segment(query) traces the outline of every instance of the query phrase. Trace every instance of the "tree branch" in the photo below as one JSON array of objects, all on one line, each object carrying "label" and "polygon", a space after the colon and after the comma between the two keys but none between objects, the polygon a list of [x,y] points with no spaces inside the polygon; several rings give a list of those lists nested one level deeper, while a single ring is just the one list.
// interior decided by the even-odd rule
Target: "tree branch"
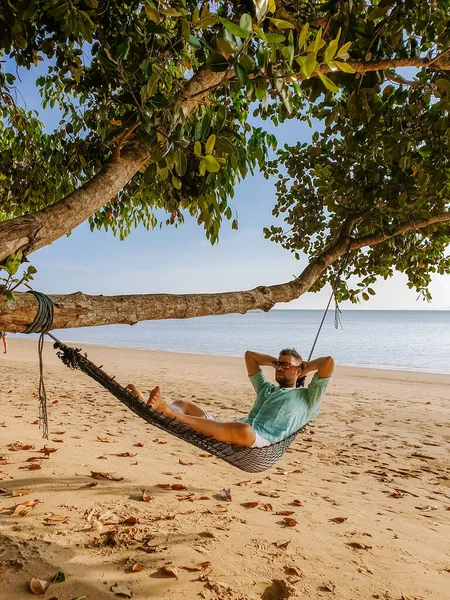
[{"label": "tree branch", "polygon": [[[262,286],[250,290],[211,294],[190,294],[186,295],[164,294],[116,296],[89,296],[80,292],[69,295],[50,295],[55,305],[53,329],[106,325],[111,324],[132,324],[146,320],[159,320],[173,318],[182,319],[202,316],[239,313],[243,314],[251,310],[260,309],[268,312],[276,303],[288,302],[299,297],[310,289],[328,267],[348,251],[348,237],[344,236],[319,256],[310,262],[300,275],[293,281],[271,286]],[[37,312],[37,301],[33,295],[26,293],[15,293],[15,302],[8,302],[5,296],[0,296],[0,330],[12,332],[23,332],[34,319]]]},{"label": "tree branch", "polygon": [[405,222],[399,225],[394,233],[390,234],[380,233],[364,236],[360,238],[352,239],[350,246],[350,251],[362,248],[368,246],[374,246],[384,242],[396,236],[416,230],[420,230],[432,225],[446,222],[450,222],[450,212],[445,212],[428,219],[418,219]]}]

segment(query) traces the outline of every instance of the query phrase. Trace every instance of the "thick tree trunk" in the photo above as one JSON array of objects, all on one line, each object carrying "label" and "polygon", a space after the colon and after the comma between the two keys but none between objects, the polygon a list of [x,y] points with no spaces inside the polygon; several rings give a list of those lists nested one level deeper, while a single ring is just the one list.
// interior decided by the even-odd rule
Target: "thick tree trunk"
[{"label": "thick tree trunk", "polygon": [[28,254],[50,244],[71,231],[86,220],[122,189],[139,169],[149,156],[148,150],[143,146],[136,145],[126,147],[121,156],[109,160],[98,174],[75,191],[56,203],[36,213],[13,219],[0,223],[0,261],[4,260],[10,255],[20,250]]}]

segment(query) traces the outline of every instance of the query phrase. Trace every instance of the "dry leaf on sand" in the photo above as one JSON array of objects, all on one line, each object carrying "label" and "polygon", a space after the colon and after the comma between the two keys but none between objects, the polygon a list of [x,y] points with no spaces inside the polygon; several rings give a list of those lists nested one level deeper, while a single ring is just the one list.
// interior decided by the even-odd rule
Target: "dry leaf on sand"
[{"label": "dry leaf on sand", "polygon": [[332,522],[340,524],[345,522],[346,520],[347,522],[348,517],[336,517],[334,518],[330,518],[329,521]]},{"label": "dry leaf on sand", "polygon": [[144,568],[144,566],[140,563],[134,563],[131,569],[132,572],[139,572],[143,570]]},{"label": "dry leaf on sand", "polygon": [[103,472],[97,472],[91,471],[91,476],[95,479],[102,479],[115,481],[119,481],[123,480],[123,477],[117,477],[109,473]]},{"label": "dry leaf on sand", "polygon": [[57,448],[48,447],[44,445],[45,446],[38,451],[39,452],[40,452],[47,456],[57,451],[59,449]]},{"label": "dry leaf on sand", "polygon": [[170,565],[166,565],[160,568],[161,571],[165,576],[178,579],[179,575],[178,570],[174,567],[168,566]]},{"label": "dry leaf on sand", "polygon": [[295,519],[288,517],[287,517],[283,519],[283,520],[286,525],[290,527],[293,527],[297,525],[297,521]]},{"label": "dry leaf on sand", "polygon": [[113,454],[113,456],[124,457],[133,457],[137,456],[137,453],[131,453],[127,451],[128,452],[125,452]]},{"label": "dry leaf on sand", "polygon": [[40,500],[36,499],[34,500],[29,500],[20,504],[18,504],[12,514],[14,515],[25,516],[36,506],[40,504]]},{"label": "dry leaf on sand", "polygon": [[180,458],[179,460],[179,464],[186,466],[190,466],[194,465],[194,462],[192,462],[186,461]]},{"label": "dry leaf on sand", "polygon": [[142,491],[142,498],[144,502],[148,502],[154,498],[149,494],[148,493],[144,488]]},{"label": "dry leaf on sand", "polygon": [[121,586],[116,583],[115,585],[114,585],[110,588],[113,593],[114,591],[114,594],[128,598],[132,598],[133,595],[132,590],[124,586]]},{"label": "dry leaf on sand", "polygon": [[12,494],[13,498],[14,497],[24,496],[30,494],[32,490],[23,488],[19,488],[21,489],[13,489]]},{"label": "dry leaf on sand", "polygon": [[294,575],[298,577],[303,577],[303,572],[297,567],[293,565],[286,565],[284,568],[285,572],[290,575]]},{"label": "dry leaf on sand", "polygon": [[372,546],[367,545],[357,542],[350,542],[345,544],[355,549],[360,549],[365,550],[372,549]]},{"label": "dry leaf on sand", "polygon": [[50,585],[51,582],[46,580],[42,580],[37,578],[33,578],[30,582],[30,588],[33,593],[37,595],[41,595],[45,594],[45,592]]},{"label": "dry leaf on sand", "polygon": [[286,549],[289,544],[290,544],[292,540],[287,540],[285,541],[281,541],[272,543],[278,548],[282,548]]},{"label": "dry leaf on sand", "polygon": [[258,500],[253,502],[247,502],[241,503],[241,507],[242,506],[246,508],[254,508],[258,506],[259,504]]},{"label": "dry leaf on sand", "polygon": [[194,565],[187,565],[179,567],[190,572],[196,572],[205,570],[211,566],[211,562],[207,561]]}]

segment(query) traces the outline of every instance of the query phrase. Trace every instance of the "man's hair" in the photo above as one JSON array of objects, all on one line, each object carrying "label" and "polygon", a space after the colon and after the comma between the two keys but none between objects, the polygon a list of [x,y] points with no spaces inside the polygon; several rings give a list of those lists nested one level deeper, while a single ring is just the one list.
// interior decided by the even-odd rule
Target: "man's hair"
[{"label": "man's hair", "polygon": [[292,356],[299,360],[300,362],[301,363],[303,359],[302,358],[300,354],[293,348],[285,348],[280,351],[279,355],[283,355]]},{"label": "man's hair", "polygon": [[[300,361],[300,365],[303,361],[303,360],[300,354],[293,348],[285,348],[280,351],[279,355],[283,355],[292,356]],[[297,380],[296,385],[297,388],[302,387],[304,387],[305,380],[306,376],[302,376]]]}]

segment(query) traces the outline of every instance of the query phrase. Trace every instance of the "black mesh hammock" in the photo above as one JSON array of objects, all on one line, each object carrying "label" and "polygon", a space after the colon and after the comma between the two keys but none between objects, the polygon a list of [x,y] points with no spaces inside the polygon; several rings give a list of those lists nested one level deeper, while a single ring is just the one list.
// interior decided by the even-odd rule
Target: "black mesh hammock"
[{"label": "black mesh hammock", "polygon": [[68,347],[49,332],[53,321],[53,303],[49,297],[39,292],[32,291],[39,303],[38,312],[34,321],[24,333],[42,332],[39,341],[39,358],[41,374],[39,388],[40,412],[40,421],[43,426],[45,436],[47,437],[46,393],[43,381],[43,369],[42,356],[43,340],[46,333],[54,340],[54,347],[58,350],[57,354],[64,364],[73,369],[78,369],[96,381],[113,395],[129,409],[147,422],[213,455],[246,472],[259,472],[269,469],[281,458],[298,434],[306,428],[307,424],[299,430],[279,442],[260,448],[252,448],[219,441],[210,436],[203,435],[190,427],[147,406],[100,368],[81,353],[79,349]]}]

